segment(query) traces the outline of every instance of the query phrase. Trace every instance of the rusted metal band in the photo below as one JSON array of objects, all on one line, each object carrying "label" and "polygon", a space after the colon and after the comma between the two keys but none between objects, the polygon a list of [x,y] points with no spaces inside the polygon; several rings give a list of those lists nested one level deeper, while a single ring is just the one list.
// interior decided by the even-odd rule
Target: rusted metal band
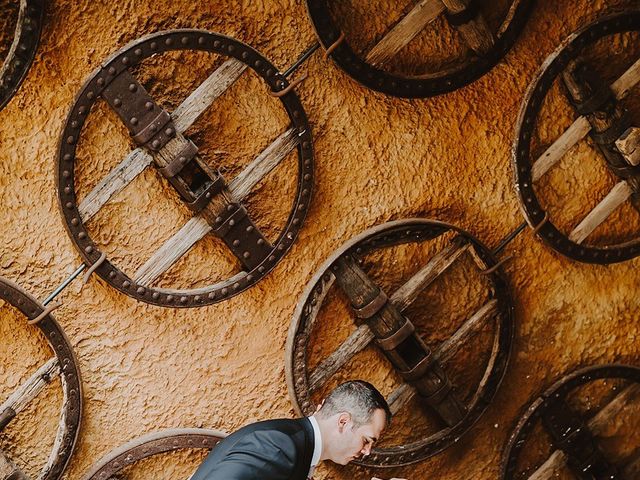
[{"label": "rusted metal band", "polygon": [[587,115],[592,114],[597,111],[601,111],[608,107],[609,108],[615,104],[615,97],[609,86],[603,86],[597,90],[587,99],[581,102],[576,102],[574,106],[577,112],[581,115]]},{"label": "rusted metal band", "polygon": [[170,179],[174,177],[194,158],[198,151],[197,147],[191,140],[187,140],[187,142],[173,160],[166,166],[159,169],[160,173],[168,179]]},{"label": "rusted metal band", "polygon": [[105,100],[117,114],[131,133],[133,139],[138,145],[145,146],[156,152],[167,144],[169,140],[175,136],[176,131],[169,114],[157,104],[142,85],[125,69],[112,80],[104,89],[101,94]]},{"label": "rusted metal band", "polygon": [[483,275],[488,275],[493,273],[496,271],[503,265],[507,262],[514,258],[514,256],[512,255],[508,255],[502,259],[497,263],[493,266],[487,269],[480,272]]},{"label": "rusted metal band", "polygon": [[38,316],[33,319],[27,321],[28,325],[35,325],[39,323],[51,313],[63,304],[60,302],[53,302],[46,306],[46,307]]},{"label": "rusted metal band", "polygon": [[413,382],[418,380],[424,376],[427,371],[432,367],[434,362],[432,356],[431,352],[428,352],[426,356],[416,365],[410,370],[400,372],[401,376],[408,382]]},{"label": "rusted metal band", "polygon": [[480,12],[479,3],[475,0],[470,0],[465,9],[458,12],[452,12],[446,9],[445,16],[449,24],[455,27],[457,27],[465,24],[476,18]]},{"label": "rusted metal band", "polygon": [[187,206],[196,214],[203,210],[210,202],[213,197],[221,192],[225,186],[225,182],[223,176],[218,176],[213,182],[209,182],[201,191],[197,193],[195,200],[187,202]]},{"label": "rusted metal band", "polygon": [[220,216],[215,219],[215,225],[212,231],[216,236],[220,237],[234,254],[238,258],[245,268],[251,270],[257,267],[271,254],[273,247],[269,241],[264,237],[260,231],[247,214],[246,210],[242,205],[234,203],[227,206],[224,217]]},{"label": "rusted metal band", "polygon": [[91,275],[103,264],[107,257],[106,252],[102,252],[102,253],[98,260],[92,265],[90,267],[84,275],[83,280],[83,284],[87,284]]},{"label": "rusted metal band", "polygon": [[284,96],[289,93],[298,85],[304,81],[307,77],[307,73],[305,72],[299,76],[297,79],[293,80],[287,87],[280,91],[275,92],[271,90],[268,92],[271,96],[279,98]]},{"label": "rusted metal band", "polygon": [[381,339],[376,339],[376,343],[377,343],[379,347],[386,351],[393,350],[415,332],[415,328],[411,321],[407,319],[404,325],[391,335],[385,338]]},{"label": "rusted metal band", "polygon": [[[154,118],[137,134],[132,136],[132,139],[139,145],[145,145],[160,131],[168,125],[171,120],[170,114],[163,110]],[[159,146],[152,145],[154,150],[158,150]],[[175,134],[175,129],[172,124],[171,127]],[[168,134],[167,137],[174,136]]]},{"label": "rusted metal band", "polygon": [[2,432],[7,425],[15,418],[16,414],[15,410],[11,407],[7,407],[1,414],[0,412],[0,432]]},{"label": "rusted metal band", "polygon": [[388,301],[387,295],[380,289],[378,295],[374,298],[367,304],[359,308],[354,308],[355,316],[361,319],[368,319],[372,317],[376,314],[385,306]]}]

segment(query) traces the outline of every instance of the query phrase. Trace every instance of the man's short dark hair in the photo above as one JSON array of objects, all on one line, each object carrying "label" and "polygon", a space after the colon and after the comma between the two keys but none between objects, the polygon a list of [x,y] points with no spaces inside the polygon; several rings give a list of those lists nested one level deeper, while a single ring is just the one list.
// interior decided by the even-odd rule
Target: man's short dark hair
[{"label": "man's short dark hair", "polygon": [[318,413],[319,417],[326,418],[342,412],[347,412],[351,414],[352,420],[355,426],[359,427],[370,422],[373,414],[378,408],[384,411],[387,425],[390,423],[392,414],[386,401],[380,392],[371,384],[367,382],[359,380],[345,382],[337,387],[326,397],[322,406]]}]

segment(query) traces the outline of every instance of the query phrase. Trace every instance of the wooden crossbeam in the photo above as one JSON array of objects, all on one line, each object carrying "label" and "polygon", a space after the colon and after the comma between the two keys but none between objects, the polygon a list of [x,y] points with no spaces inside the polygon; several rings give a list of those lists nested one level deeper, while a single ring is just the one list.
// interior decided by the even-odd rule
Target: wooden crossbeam
[{"label": "wooden crossbeam", "polygon": [[[235,59],[229,59],[217,69],[182,102],[171,115],[178,134],[187,130],[204,111],[232,84],[240,77],[246,68],[245,64]],[[120,192],[148,166],[154,161],[151,154],[141,148],[131,151],[120,164],[98,183],[79,205],[79,210],[83,221],[87,221],[91,218],[115,195]]]},{"label": "wooden crossbeam", "polygon": [[[627,387],[586,423],[594,436],[598,436],[602,434],[607,426],[610,425],[614,418],[633,402],[640,399],[640,385],[635,383]],[[565,453],[560,450],[555,450],[545,462],[529,476],[529,480],[548,480],[554,478],[558,470],[566,464],[567,460]]]},{"label": "wooden crossbeam", "polygon": [[420,0],[406,16],[405,16],[390,30],[385,35],[373,48],[366,56],[366,61],[374,66],[381,65],[387,62],[399,51],[403,48],[429,24],[434,20],[444,11],[445,7],[441,0]]},{"label": "wooden crossbeam", "polygon": [[633,190],[625,180],[615,185],[611,191],[607,195],[574,229],[569,236],[570,240],[580,244],[622,204],[633,194]]},{"label": "wooden crossbeam", "polygon": [[[478,14],[475,18],[466,23],[456,27],[467,44],[471,49],[479,55],[484,55],[495,45],[495,39],[493,34],[489,28],[482,14]],[[465,10],[468,6],[470,0],[442,0],[442,2],[450,13],[454,14]]]},{"label": "wooden crossbeam", "polygon": [[[533,164],[532,169],[532,178],[534,182],[538,180],[563,157],[565,153],[588,134],[591,129],[588,119],[584,116],[579,116],[572,124]],[[629,92],[640,80],[640,59],[639,59],[628,69],[611,85],[611,89],[618,100],[623,99]]]},{"label": "wooden crossbeam", "polygon": [[[164,273],[212,229],[208,222],[200,215],[196,215],[191,219],[142,265],[134,275],[136,282],[140,285],[149,285]],[[299,142],[299,137],[293,127],[282,134],[259,155],[236,177],[230,182],[228,187],[229,195],[237,202],[242,201],[255,185],[280,163],[295,147]]]},{"label": "wooden crossbeam", "polygon": [[[466,341],[478,333],[481,328],[498,313],[498,304],[496,299],[493,299],[484,305],[475,313],[449,338],[440,345],[433,353],[434,360],[444,364],[451,359],[462,347]],[[400,410],[411,400],[416,393],[415,389],[406,383],[399,386],[389,397],[389,405],[391,410],[394,414]]]},{"label": "wooden crossbeam", "polygon": [[631,127],[622,134],[619,139],[617,139],[615,143],[616,147],[630,165],[636,166],[640,164],[640,128],[636,127]]},{"label": "wooden crossbeam", "polygon": [[51,380],[60,374],[60,370],[59,363],[56,357],[53,357],[44,364],[24,383],[10,395],[7,399],[0,407],[0,413],[8,409],[12,409],[16,414],[23,410],[28,404],[32,400],[38,395]]},{"label": "wooden crossbeam", "polygon": [[[452,242],[430,259],[425,266],[414,275],[395,292],[390,299],[401,312],[405,309],[414,301],[418,294],[422,291],[436,278],[441,274],[468,248],[469,244],[460,244]],[[355,355],[362,350],[374,339],[374,335],[366,323],[360,326],[331,354],[316,367],[309,377],[309,389],[314,390],[320,387]]]}]

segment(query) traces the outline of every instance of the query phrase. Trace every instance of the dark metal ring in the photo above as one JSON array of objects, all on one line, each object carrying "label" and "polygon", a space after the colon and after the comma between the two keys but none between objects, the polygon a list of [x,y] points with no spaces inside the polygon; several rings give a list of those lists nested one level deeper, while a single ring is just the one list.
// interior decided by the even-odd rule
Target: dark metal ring
[{"label": "dark metal ring", "polygon": [[[74,184],[76,148],[84,124],[92,106],[112,79],[123,71],[136,65],[152,55],[175,50],[200,50],[232,57],[245,64],[264,79],[271,91],[278,91],[289,85],[286,79],[269,61],[253,48],[230,37],[202,30],[184,29],[151,34],[132,42],[114,54],[93,72],[80,91],[71,109],[61,136],[57,165],[58,200],[67,231],[87,266],[95,264],[101,255],[81,219]],[[280,99],[300,139],[297,147],[298,157],[298,179],[295,199],[285,227],[275,242],[270,253],[261,264],[250,271],[197,290],[170,290],[137,285],[135,281],[106,259],[96,270],[97,274],[116,289],[141,301],[163,306],[180,307],[193,307],[216,303],[229,298],[251,287],[269,273],[290,249],[297,236],[306,216],[310,202],[314,175],[311,130],[306,114],[295,92],[289,92]]]},{"label": "dark metal ring", "polygon": [[525,444],[526,437],[530,434],[543,413],[560,400],[565,399],[570,392],[576,388],[598,379],[613,378],[624,379],[640,384],[640,367],[616,364],[592,366],[584,368],[565,376],[551,386],[541,395],[530,403],[519,420],[506,445],[502,458],[501,476],[502,480],[510,480],[521,477],[517,476],[517,460]]},{"label": "dark metal ring", "polygon": [[20,3],[20,9],[18,15],[18,20],[13,41],[7,56],[0,67],[0,110],[5,106],[17,91],[20,85],[25,78],[34,58],[39,42],[43,22],[46,0],[28,0]]},{"label": "dark metal ring", "polygon": [[556,228],[551,221],[544,221],[546,213],[540,204],[536,195],[532,175],[531,143],[538,115],[542,107],[543,102],[557,77],[563,72],[570,62],[578,57],[582,49],[604,37],[618,33],[640,30],[640,11],[632,10],[606,16],[582,28],[568,37],[545,61],[536,78],[529,87],[521,108],[517,122],[512,158],[515,186],[523,213],[530,226],[535,227],[535,233],[554,250],[571,259],[587,263],[606,264],[628,260],[640,254],[640,238],[618,244],[599,247],[580,244],[571,240]]},{"label": "dark metal ring", "polygon": [[[81,418],[83,405],[81,379],[76,358],[70,342],[53,316],[49,313],[35,325],[41,330],[58,360],[64,397],[62,414],[57,436],[61,440],[54,446],[54,450],[50,456],[52,460],[38,478],[44,480],[56,480],[62,477],[76,446],[81,423]],[[36,318],[46,309],[39,301],[16,284],[6,279],[0,277],[0,298],[13,306],[29,319]]]},{"label": "dark metal ring", "polygon": [[[404,76],[389,73],[370,64],[356,54],[346,39],[340,42],[331,55],[335,63],[351,77],[366,87],[393,96],[408,98],[423,98],[447,93],[473,82],[486,73],[498,63],[510,49],[523,29],[533,5],[534,0],[513,0],[511,6],[497,32],[494,46],[486,55],[474,58],[456,67],[420,76]],[[306,0],[309,16],[322,46],[327,49],[339,40],[342,32],[340,28],[333,20],[326,0]]]},{"label": "dark metal ring", "polygon": [[[369,229],[349,240],[330,256],[318,270],[308,284],[298,303],[290,326],[286,347],[285,370],[290,397],[296,412],[300,415],[311,415],[316,410],[311,398],[309,373],[306,366],[307,350],[313,326],[321,306],[336,281],[330,272],[339,260],[349,256],[359,258],[380,249],[402,244],[432,240],[449,231],[457,232],[460,240],[471,245],[477,255],[488,268],[498,262],[487,247],[466,231],[443,222],[417,218],[389,222]],[[478,420],[492,400],[503,378],[509,359],[515,328],[513,305],[507,285],[499,271],[487,275],[493,298],[497,300],[496,340],[492,346],[491,359],[483,376],[484,384],[478,386],[464,418],[458,423],[420,440],[405,445],[386,448],[374,448],[370,455],[354,462],[360,465],[375,467],[391,467],[412,464],[434,455],[452,445]]]},{"label": "dark metal ring", "polygon": [[83,480],[102,480],[111,478],[121,470],[132,464],[148,457],[176,450],[201,448],[212,449],[227,434],[214,430],[192,428],[190,429],[170,429],[145,435],[129,442],[122,446],[117,448],[110,452],[95,464],[88,473],[84,475]]}]

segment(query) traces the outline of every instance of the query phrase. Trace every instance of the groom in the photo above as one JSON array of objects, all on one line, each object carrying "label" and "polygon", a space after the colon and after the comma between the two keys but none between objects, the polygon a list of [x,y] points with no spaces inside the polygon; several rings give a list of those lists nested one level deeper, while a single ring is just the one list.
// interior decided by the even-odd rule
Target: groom
[{"label": "groom", "polygon": [[263,421],[245,426],[218,443],[191,478],[191,480],[305,480],[312,477],[313,471],[320,461],[327,460],[344,465],[357,458],[368,455],[391,419],[389,407],[382,395],[369,383],[362,381],[350,381],[340,385],[328,395],[313,416],[299,419],[283,419]]}]

